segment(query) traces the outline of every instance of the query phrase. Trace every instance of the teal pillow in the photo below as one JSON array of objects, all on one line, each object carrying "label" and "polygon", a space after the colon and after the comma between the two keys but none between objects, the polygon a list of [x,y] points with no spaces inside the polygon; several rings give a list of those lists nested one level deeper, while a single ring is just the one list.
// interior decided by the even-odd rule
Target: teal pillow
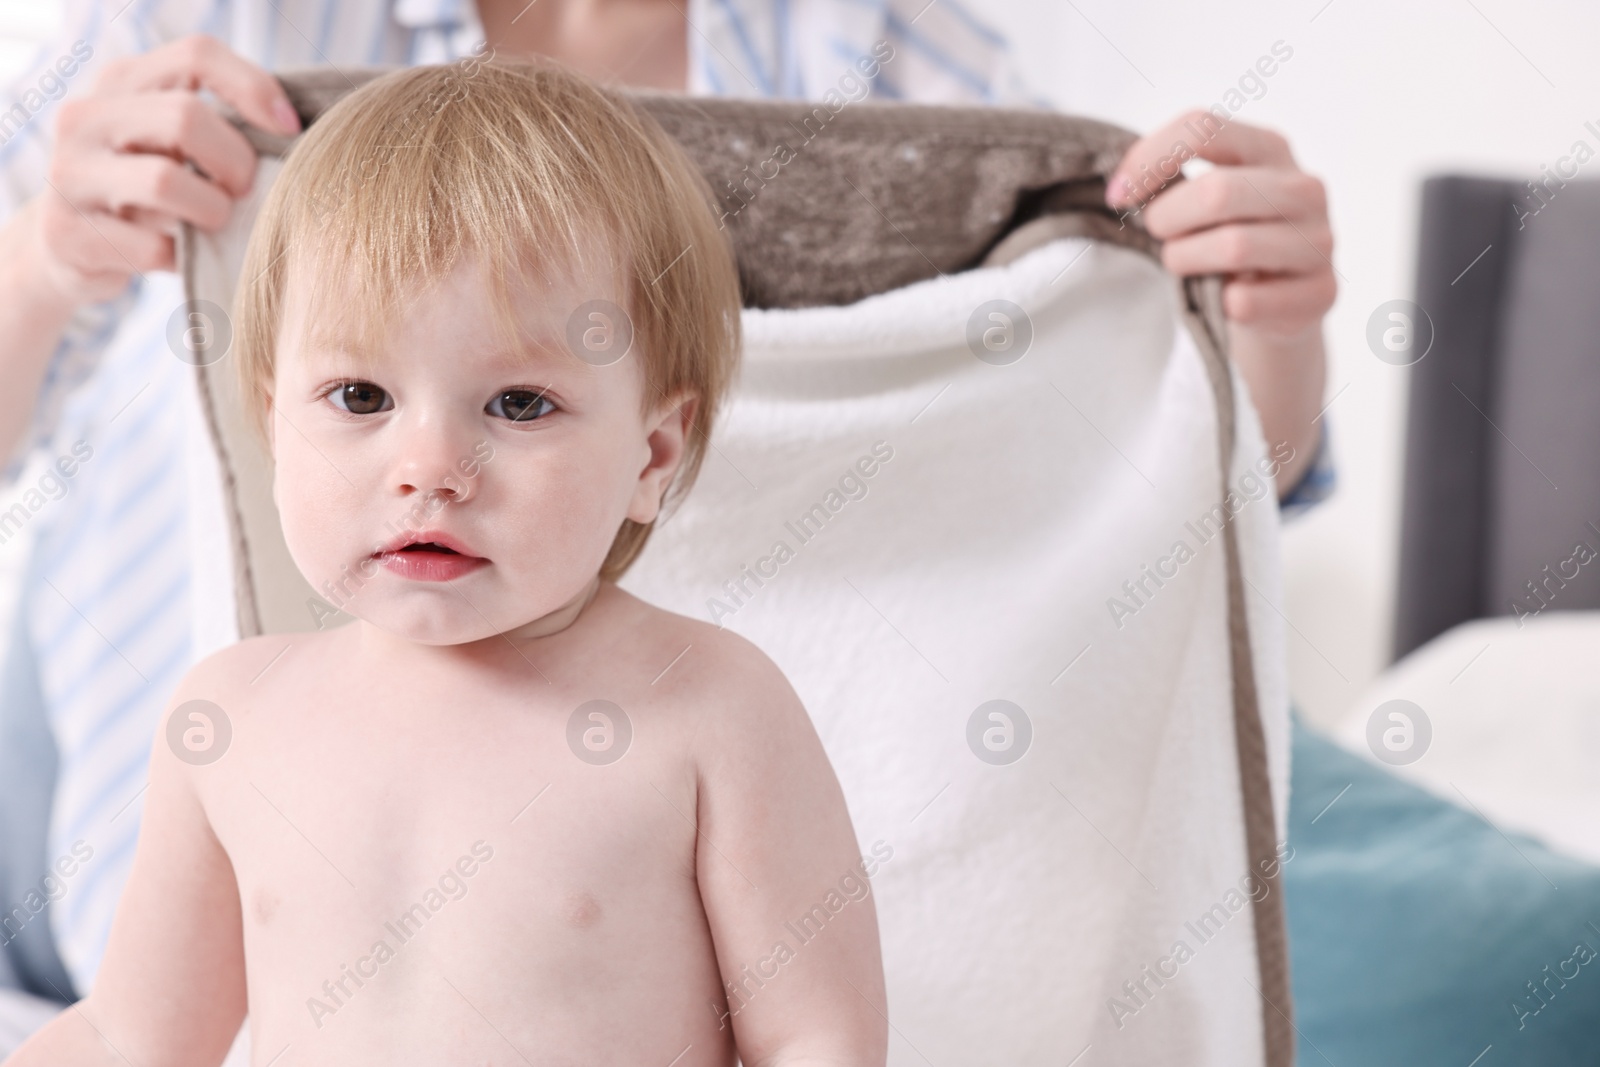
[{"label": "teal pillow", "polygon": [[1508,1067],[1600,1064],[1600,868],[1556,853],[1520,833],[1502,833],[1469,810],[1437,798],[1335,745],[1295,720],[1288,839],[1294,851],[1283,869],[1300,1067]]}]

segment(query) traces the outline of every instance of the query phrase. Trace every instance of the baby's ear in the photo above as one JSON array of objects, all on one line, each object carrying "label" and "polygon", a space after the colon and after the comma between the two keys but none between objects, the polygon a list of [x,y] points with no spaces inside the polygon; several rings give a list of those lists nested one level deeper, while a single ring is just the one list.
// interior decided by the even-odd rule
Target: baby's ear
[{"label": "baby's ear", "polygon": [[275,462],[276,458],[275,449],[275,408],[272,396],[269,392],[266,397],[265,404],[265,420],[268,442],[269,457]]},{"label": "baby's ear", "polygon": [[648,459],[640,474],[627,517],[638,523],[646,524],[656,519],[665,492],[683,461],[694,416],[701,400],[697,394],[681,392],[665,399],[653,409],[645,426]]}]

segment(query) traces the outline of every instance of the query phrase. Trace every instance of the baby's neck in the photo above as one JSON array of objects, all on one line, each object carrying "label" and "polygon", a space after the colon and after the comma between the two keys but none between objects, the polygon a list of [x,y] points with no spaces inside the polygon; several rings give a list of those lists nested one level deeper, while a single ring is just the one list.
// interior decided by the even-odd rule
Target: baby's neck
[{"label": "baby's neck", "polygon": [[566,629],[573,624],[594,599],[601,587],[601,579],[597,573],[580,593],[560,608],[514,629],[505,632],[504,636],[514,642],[548,636]]}]

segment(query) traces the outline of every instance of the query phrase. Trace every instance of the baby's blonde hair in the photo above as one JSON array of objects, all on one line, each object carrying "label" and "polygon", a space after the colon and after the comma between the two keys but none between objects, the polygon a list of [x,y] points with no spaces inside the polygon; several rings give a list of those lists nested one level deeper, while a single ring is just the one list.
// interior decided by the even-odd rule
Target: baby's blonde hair
[{"label": "baby's blonde hair", "polygon": [[[359,350],[372,351],[398,316],[410,286],[440,282],[468,254],[488,268],[501,336],[516,346],[513,280],[531,276],[545,283],[590,272],[622,279],[633,332],[632,358],[643,360],[643,410],[677,391],[698,397],[680,469],[662,499],[664,511],[687,493],[697,475],[718,407],[735,374],[740,340],[738,275],[730,243],[715,219],[709,186],[680,147],[625,98],[550,60],[491,60],[404,69],[378,77],[337,102],[295,143],[259,214],[245,254],[236,306],[236,343],[244,399],[263,442],[290,275],[346,281],[355,298],[336,305],[316,285],[306,298],[327,303],[305,321],[339,320],[352,329]],[[599,574],[615,581],[637,557],[655,524],[624,519]]]}]

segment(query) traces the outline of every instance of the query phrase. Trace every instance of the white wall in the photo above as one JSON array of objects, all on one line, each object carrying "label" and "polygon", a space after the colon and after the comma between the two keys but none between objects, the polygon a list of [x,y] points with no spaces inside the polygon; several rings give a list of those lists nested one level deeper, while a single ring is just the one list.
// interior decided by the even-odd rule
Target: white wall
[{"label": "white wall", "polygon": [[1289,137],[1299,163],[1329,184],[1340,296],[1327,321],[1333,442],[1341,483],[1336,497],[1289,527],[1286,535],[1292,688],[1309,718],[1324,722],[1339,715],[1387,660],[1397,543],[1406,370],[1381,363],[1365,347],[1367,317],[1383,300],[1411,296],[1420,181],[1428,175],[1459,170],[1522,178],[1567,152],[1587,120],[1600,120],[1600,71],[1591,54],[1600,36],[1600,7],[1539,0],[1243,0],[1223,5],[1151,0],[985,0],[983,10],[1013,39],[1026,77],[1062,109],[1099,117],[1139,130],[1151,129],[1185,108],[1215,102],[1274,41],[1284,40],[1295,53],[1238,115],[1239,121],[1275,126]]},{"label": "white wall", "polygon": [[[1587,120],[1600,120],[1600,69],[1588,54],[1600,36],[1600,8],[1542,0],[1245,0],[1223,5],[1154,0],[969,0],[969,5],[1009,34],[1029,82],[1065,109],[1148,130],[1187,107],[1215,103],[1280,38],[1295,51],[1238,119],[1275,126],[1289,135],[1300,163],[1329,183],[1341,292],[1329,319],[1331,423],[1341,483],[1337,497],[1291,526],[1286,537],[1291,663],[1295,696],[1311,718],[1322,722],[1337,716],[1387,660],[1397,528],[1401,438],[1407,370],[1380,363],[1364,346],[1365,320],[1378,303],[1411,293],[1419,181],[1427,174],[1457,170],[1522,176],[1567,151]],[[49,0],[0,0],[0,75],[32,53],[26,41],[47,31],[57,5]],[[17,555],[16,544],[0,548],[0,609],[9,604],[8,577]]]}]

